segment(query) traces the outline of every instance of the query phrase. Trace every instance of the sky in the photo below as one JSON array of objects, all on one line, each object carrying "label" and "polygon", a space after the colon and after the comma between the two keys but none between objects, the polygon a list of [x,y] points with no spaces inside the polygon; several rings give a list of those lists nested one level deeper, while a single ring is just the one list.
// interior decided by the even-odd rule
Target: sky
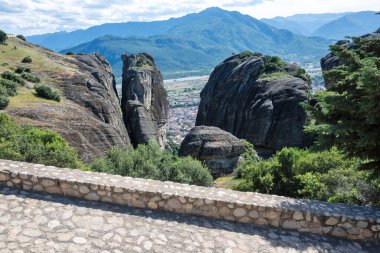
[{"label": "sky", "polygon": [[228,10],[232,10],[247,14],[259,19],[262,18],[270,18],[278,16],[290,16],[295,14],[316,13],[334,13],[369,10],[380,11],[380,0],[374,0],[120,0],[63,0],[59,1],[55,0],[0,0],[0,28],[8,33],[30,35],[61,31],[71,31],[105,23],[114,23],[132,21],[143,21],[164,20],[173,17],[179,17],[189,13],[198,12],[209,7],[219,7]]}]

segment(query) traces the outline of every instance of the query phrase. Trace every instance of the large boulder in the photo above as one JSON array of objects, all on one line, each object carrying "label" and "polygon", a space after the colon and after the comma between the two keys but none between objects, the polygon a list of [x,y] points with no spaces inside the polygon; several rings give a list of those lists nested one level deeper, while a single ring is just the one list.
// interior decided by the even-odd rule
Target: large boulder
[{"label": "large boulder", "polygon": [[166,127],[168,119],[168,100],[166,91],[163,86],[163,78],[156,66],[155,60],[149,54],[143,54],[129,55],[125,54],[122,56],[123,64],[122,96],[121,105],[123,113],[125,125],[126,125],[132,142],[135,146],[139,144],[145,144],[151,139],[156,139],[163,149],[166,142]]},{"label": "large boulder", "polygon": [[252,143],[260,156],[267,156],[284,147],[304,147],[310,144],[310,139],[303,131],[307,118],[306,112],[300,103],[308,103],[309,85],[305,78],[294,77],[300,68],[292,64],[281,63],[283,66],[277,75],[266,74],[268,58],[241,53],[225,60],[214,69],[207,84],[201,93],[201,100],[197,116],[196,126],[205,125],[218,127],[236,136],[241,139],[245,139]]},{"label": "large boulder", "polygon": [[194,158],[205,162],[214,177],[218,177],[222,174],[227,174],[232,172],[238,164],[240,155],[244,152],[243,145],[243,141],[239,139],[231,134],[216,127],[204,126],[196,126],[187,135],[181,145],[179,153],[180,156],[191,156]]},{"label": "large boulder", "polygon": [[[38,55],[38,58],[33,58],[33,62],[29,66],[33,75],[39,76],[42,82],[60,90],[62,99],[59,103],[37,98],[33,94],[33,90],[23,89],[23,100],[15,99],[5,110],[15,119],[18,124],[27,125],[51,129],[59,133],[67,140],[69,144],[77,149],[81,160],[89,162],[95,158],[104,155],[110,147],[117,146],[124,149],[130,146],[130,140],[122,119],[119,100],[115,91],[115,80],[109,63],[100,54],[65,56],[20,40],[10,38],[19,51],[26,55]],[[21,62],[22,58],[18,59],[12,58],[12,62]],[[17,65],[9,65],[9,67],[17,67]],[[1,57],[8,57],[7,54]]]}]

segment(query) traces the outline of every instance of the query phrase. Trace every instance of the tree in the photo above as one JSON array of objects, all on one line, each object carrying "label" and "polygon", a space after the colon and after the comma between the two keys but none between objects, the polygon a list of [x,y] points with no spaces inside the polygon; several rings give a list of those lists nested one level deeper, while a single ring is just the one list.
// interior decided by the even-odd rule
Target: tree
[{"label": "tree", "polygon": [[306,127],[306,131],[313,133],[317,135],[317,140],[316,144],[320,147],[325,148],[335,146],[342,150],[350,157],[359,157],[364,160],[368,160],[366,167],[375,169],[380,172],[380,86],[380,39],[357,38],[353,38],[354,45],[349,48],[338,45],[331,46],[332,52],[339,57],[340,65],[324,73],[324,77],[331,81],[332,85],[328,90],[317,93],[315,97],[317,102],[316,107],[308,107],[309,111],[317,124]]},{"label": "tree", "polygon": [[5,43],[8,37],[6,33],[4,31],[0,30],[0,43]]},{"label": "tree", "polygon": [[26,40],[25,36],[24,36],[20,34],[21,35],[17,35],[16,37],[24,41],[26,41]]}]

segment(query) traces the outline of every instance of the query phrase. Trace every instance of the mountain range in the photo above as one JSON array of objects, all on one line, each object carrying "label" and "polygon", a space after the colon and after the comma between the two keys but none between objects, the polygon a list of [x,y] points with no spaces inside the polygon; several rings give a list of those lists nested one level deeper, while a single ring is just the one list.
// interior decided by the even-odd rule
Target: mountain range
[{"label": "mountain range", "polygon": [[[228,11],[218,8],[209,8],[199,13],[195,13],[184,16],[163,21],[145,22],[133,22],[105,24],[71,32],[61,32],[27,37],[30,42],[64,53],[68,52],[81,53],[99,52],[104,55],[111,64],[117,77],[121,77],[121,54],[145,52],[152,54],[157,60],[158,65],[166,78],[190,75],[209,74],[215,65],[223,59],[232,54],[247,50],[255,51],[272,55],[277,55],[288,61],[295,61],[303,63],[317,62],[328,50],[328,45],[332,43],[331,39],[319,37],[308,37],[301,34],[312,29],[321,29],[321,33],[328,33],[328,29],[317,26],[318,20],[323,20],[318,23],[324,26],[352,14],[330,14],[315,16],[298,15],[285,19],[293,22],[293,26],[277,20],[277,25],[266,20],[258,20],[248,15],[244,15],[235,11]],[[296,23],[302,25],[299,32],[291,27],[297,27]],[[334,27],[345,26],[338,22]],[[357,20],[352,18],[347,20]]]},{"label": "mountain range", "polygon": [[300,14],[287,17],[277,17],[270,19],[260,19],[265,23],[280,29],[285,29],[297,34],[300,34],[306,36],[317,36],[337,40],[345,38],[347,36],[358,36],[367,33],[373,32],[380,27],[380,15],[374,15],[377,13],[373,11],[363,11],[354,13],[350,12],[344,13],[309,14]]}]

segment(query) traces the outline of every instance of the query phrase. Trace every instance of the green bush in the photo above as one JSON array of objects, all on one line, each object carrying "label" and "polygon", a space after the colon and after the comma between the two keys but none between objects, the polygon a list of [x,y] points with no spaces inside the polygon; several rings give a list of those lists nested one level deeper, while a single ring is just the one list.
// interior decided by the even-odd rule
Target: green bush
[{"label": "green bush", "polygon": [[9,101],[8,97],[4,95],[0,95],[0,110],[5,108],[9,103]]},{"label": "green bush", "polygon": [[24,41],[26,41],[26,40],[25,36],[24,36],[20,34],[21,35],[17,35],[16,37]]},{"label": "green bush", "polygon": [[30,73],[30,68],[19,66],[18,66],[15,71],[15,73],[20,74],[24,73],[25,72]]},{"label": "green bush", "polygon": [[284,71],[283,68],[286,64],[286,63],[282,61],[279,57],[275,56],[264,56],[263,59],[265,66],[264,73],[271,73],[278,72],[282,72]]},{"label": "green bush", "polygon": [[0,30],[0,43],[2,43],[2,44],[6,42],[7,38],[8,38],[7,35],[4,31]]},{"label": "green bush", "polygon": [[159,146],[154,140],[145,145],[140,145],[135,149],[122,150],[116,147],[110,149],[105,157],[97,160],[92,164],[91,169],[95,171],[141,178],[146,178],[164,181],[169,181],[206,186],[211,186],[213,182],[212,177],[207,168],[201,164],[202,163],[189,157],[184,158],[180,158],[167,151],[162,151]]},{"label": "green bush", "polygon": [[2,87],[7,91],[6,94],[2,94],[4,95],[11,96],[15,96],[17,93],[18,84],[15,82],[10,80],[4,79],[0,79],[0,87]]},{"label": "green bush", "polygon": [[355,204],[363,204],[380,205],[380,195],[373,194],[379,192],[380,187],[373,182],[370,172],[359,170],[360,161],[356,159],[348,159],[340,152],[334,148],[327,151],[317,152],[292,148],[284,148],[269,160],[258,160],[253,153],[250,157],[250,151],[246,151],[245,156],[245,160],[238,168],[244,180],[233,188],[242,191],[251,191],[300,198],[304,198],[335,202],[341,202]]},{"label": "green bush", "polygon": [[74,53],[70,51],[65,54],[67,55],[74,55]]},{"label": "green bush", "polygon": [[54,101],[60,102],[61,99],[60,96],[59,92],[57,90],[53,89],[46,85],[39,84],[37,85],[36,85],[34,89],[35,89],[37,96],[51,100],[56,100]]},{"label": "green bush", "polygon": [[21,77],[26,80],[33,83],[38,83],[40,82],[40,78],[36,76],[31,75],[31,74],[26,73],[22,73]]},{"label": "green bush", "polygon": [[24,84],[25,86],[25,81],[18,75],[14,73],[9,71],[6,71],[1,74],[1,77],[5,79],[10,80],[19,84],[23,86]]},{"label": "green bush", "polygon": [[5,113],[0,113],[0,159],[5,159],[38,163],[60,167],[79,168],[86,168],[78,159],[76,150],[70,147],[66,141],[58,134],[50,130],[40,129],[28,126],[19,126],[12,120],[10,116]]},{"label": "green bush", "polygon": [[27,56],[20,62],[25,63],[32,63],[32,58],[29,56]]}]

